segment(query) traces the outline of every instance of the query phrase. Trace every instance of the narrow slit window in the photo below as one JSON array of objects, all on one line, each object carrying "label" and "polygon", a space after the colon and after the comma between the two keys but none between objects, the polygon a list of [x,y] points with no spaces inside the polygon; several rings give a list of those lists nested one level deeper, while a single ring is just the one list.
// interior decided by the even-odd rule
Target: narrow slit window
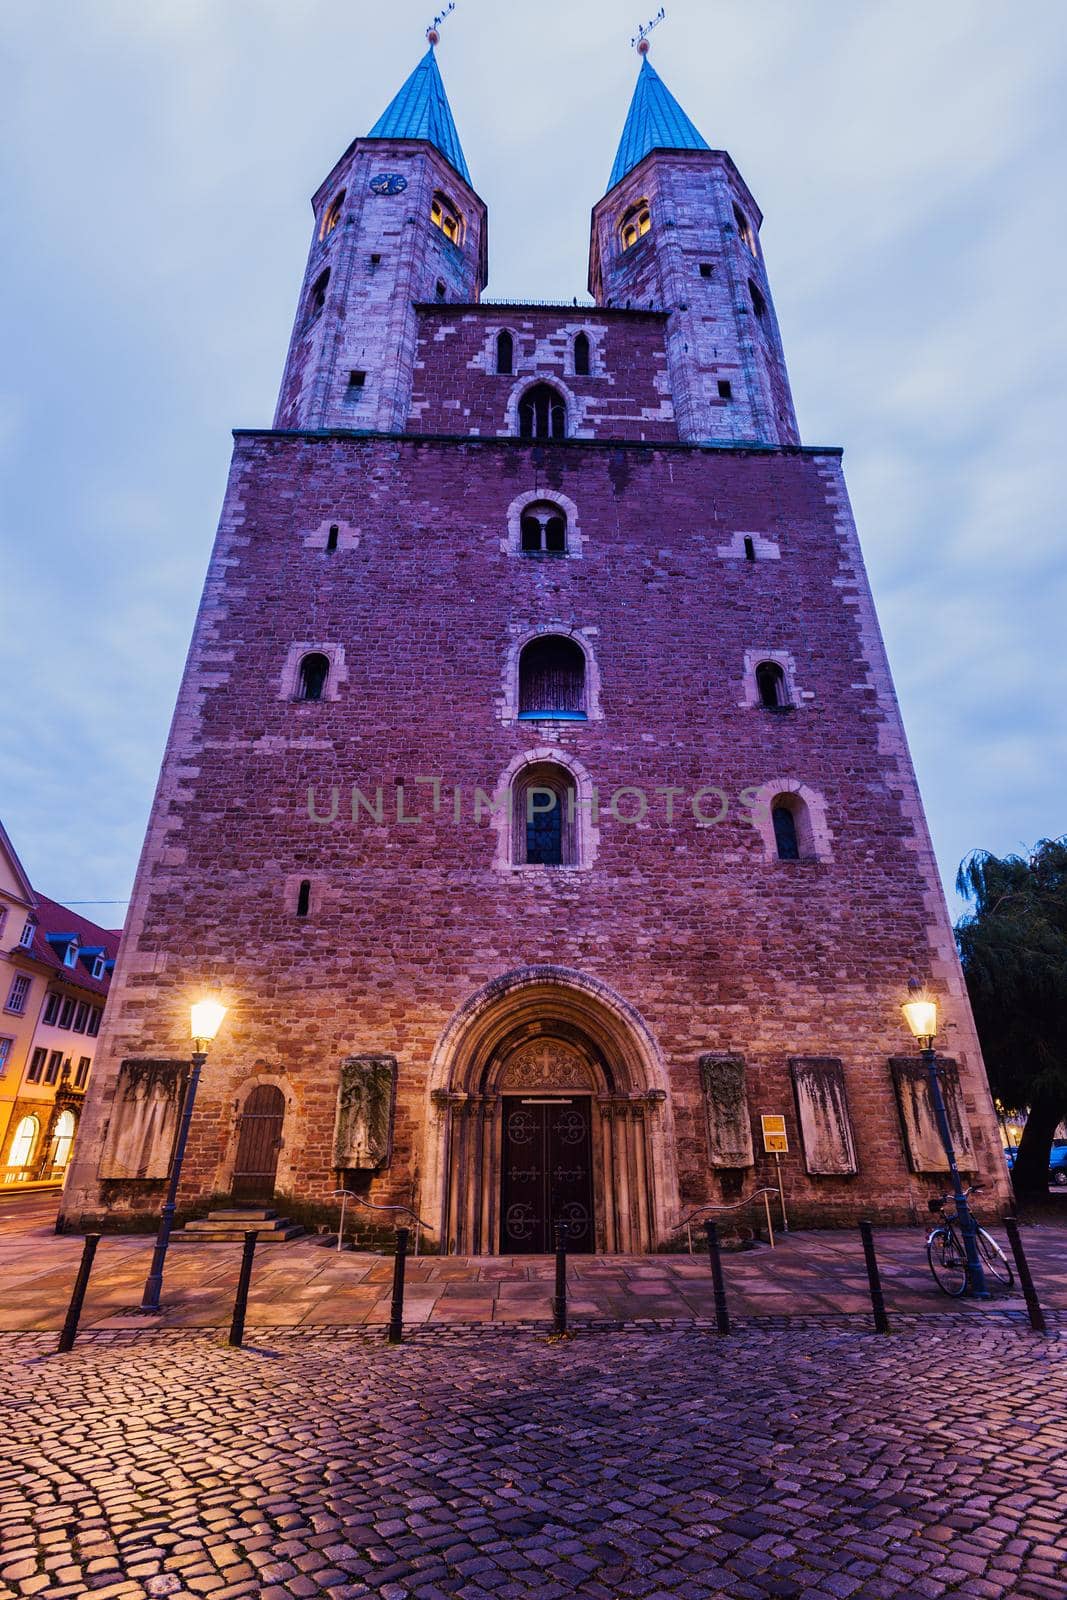
[{"label": "narrow slit window", "polygon": [[339,538],[339,525],[331,525],[329,529],[326,547],[327,552],[333,553],[337,551]]},{"label": "narrow slit window", "polygon": [[308,916],[310,908],[311,884],[309,880],[303,880],[300,884],[297,897],[296,910],[297,917],[304,918]]},{"label": "narrow slit window", "polygon": [[505,330],[498,334],[496,344],[496,372],[500,374],[511,375],[514,369],[514,342],[511,333]]},{"label": "narrow slit window", "polygon": [[730,400],[732,397],[732,386],[730,380],[718,380],[717,386],[719,399]]},{"label": "narrow slit window", "polygon": [[589,376],[591,372],[591,348],[588,336],[584,332],[576,335],[573,348],[574,364],[574,373],[579,376]]},{"label": "narrow slit window", "polygon": [[757,559],[753,536],[744,536],[744,552],[746,561],[753,562]]},{"label": "narrow slit window", "polygon": [[323,698],[329,674],[329,659],[321,653],[310,653],[302,659],[299,672],[297,698],[304,701],[319,701]]},{"label": "narrow slit window", "polygon": [[435,294],[438,301],[445,301],[447,293],[446,285],[443,280],[438,280],[435,287]]}]

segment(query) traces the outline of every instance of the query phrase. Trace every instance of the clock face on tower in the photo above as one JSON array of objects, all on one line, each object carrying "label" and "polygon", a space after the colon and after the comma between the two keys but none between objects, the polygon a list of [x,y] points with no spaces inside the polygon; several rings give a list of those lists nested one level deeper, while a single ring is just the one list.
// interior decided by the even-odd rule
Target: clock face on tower
[{"label": "clock face on tower", "polygon": [[408,185],[407,179],[403,175],[384,173],[374,176],[370,181],[369,186],[372,192],[381,196],[389,196],[396,195],[404,191]]}]

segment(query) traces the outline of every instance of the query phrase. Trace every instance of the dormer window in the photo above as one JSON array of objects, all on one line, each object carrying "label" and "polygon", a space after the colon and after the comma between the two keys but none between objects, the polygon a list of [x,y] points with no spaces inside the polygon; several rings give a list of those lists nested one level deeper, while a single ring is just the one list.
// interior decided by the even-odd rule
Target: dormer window
[{"label": "dormer window", "polygon": [[449,241],[458,246],[463,243],[463,222],[462,215],[456,206],[442,194],[438,193],[434,197],[431,204],[431,222],[442,231]]},{"label": "dormer window", "polygon": [[36,931],[36,922],[31,918],[26,921],[19,939],[19,947],[26,949],[30,948],[33,944]]},{"label": "dormer window", "polygon": [[627,250],[637,243],[638,239],[648,233],[651,227],[650,207],[647,200],[642,200],[625,214],[620,225],[620,237],[623,251]]},{"label": "dormer window", "polygon": [[523,554],[534,556],[550,556],[565,555],[567,548],[567,520],[565,512],[553,502],[543,502],[530,505],[524,510],[521,520],[521,549]]},{"label": "dormer window", "polygon": [[328,238],[340,223],[346,191],[342,190],[329,205],[323,214],[319,232],[319,238],[320,242]]}]

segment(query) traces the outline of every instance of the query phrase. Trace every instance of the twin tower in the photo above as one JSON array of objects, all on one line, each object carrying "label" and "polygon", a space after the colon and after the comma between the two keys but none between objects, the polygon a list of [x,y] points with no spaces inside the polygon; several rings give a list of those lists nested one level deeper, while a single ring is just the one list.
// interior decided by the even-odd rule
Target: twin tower
[{"label": "twin tower", "polygon": [[[454,342],[440,330],[455,324],[455,307],[476,307],[487,282],[487,211],[471,180],[432,46],[366,138],[354,140],[314,197],[314,233],[276,418],[277,428],[476,432],[489,419],[424,403],[415,391],[421,339]],[[592,216],[589,285],[596,309],[582,309],[590,355],[562,360],[560,377],[597,378],[597,349],[609,338],[610,311],[627,310],[653,318],[667,359],[654,405],[632,406],[631,425],[649,411],[647,437],[795,445],[799,437],[759,236],[761,212],[728,154],[711,149],[657,74],[645,53],[609,185]],[[589,396],[568,398],[565,426],[573,437],[610,436],[611,413],[597,409],[595,382]],[[509,371],[522,376],[522,340],[514,337]],[[481,327],[500,320],[495,308],[485,308]],[[505,413],[494,418],[501,433],[515,420]]]},{"label": "twin tower", "polygon": [[819,1224],[919,1218],[946,1165],[924,1075],[899,1011],[913,976],[931,985],[954,1032],[943,1079],[961,1162],[1004,1185],[998,1132],[836,448],[799,444],[753,199],[727,154],[711,150],[644,57],[608,191],[593,211],[589,306],[486,303],[486,210],[473,187],[431,48],[368,137],[355,140],[315,197],[315,228],[274,427],[237,430],[227,492],[145,843],[63,1206],[65,1224],[159,1212],[188,1080],[188,1002],[214,992],[230,1008],[197,1090],[179,1202],[334,1217],[341,1187],[379,1207],[412,1207],[441,1253],[539,1253],[565,1221],[572,1250],[626,1252],[676,1247],[685,1218],[712,1204],[735,1208],[781,1172],[793,1218]]}]

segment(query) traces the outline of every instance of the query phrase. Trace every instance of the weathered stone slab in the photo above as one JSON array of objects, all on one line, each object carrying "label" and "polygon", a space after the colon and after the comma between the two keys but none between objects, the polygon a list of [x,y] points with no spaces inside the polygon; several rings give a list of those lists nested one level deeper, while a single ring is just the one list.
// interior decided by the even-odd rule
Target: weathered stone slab
[{"label": "weathered stone slab", "polygon": [[706,1114],[710,1162],[713,1167],[742,1167],[754,1165],[751,1125],[746,1092],[744,1058],[738,1055],[712,1052],[700,1055],[700,1069]]},{"label": "weathered stone slab", "polygon": [[127,1058],[122,1061],[98,1172],[100,1179],[163,1179],[167,1177],[191,1067],[189,1061]]},{"label": "weathered stone slab", "polygon": [[366,1055],[347,1058],[342,1064],[338,1089],[334,1147],[334,1166],[346,1169],[376,1170],[388,1165],[391,1158],[397,1074],[397,1059],[389,1055]]},{"label": "weathered stone slab", "polygon": [[843,1065],[840,1059],[824,1057],[792,1057],[790,1065],[806,1169],[810,1175],[831,1176],[851,1176],[858,1170],[855,1144],[847,1100]]},{"label": "weathered stone slab", "polygon": [[[890,1063],[900,1116],[905,1148],[912,1172],[948,1172],[948,1162],[937,1126],[927,1070],[916,1057],[890,1058]],[[953,1060],[939,1057],[942,1090],[958,1164],[967,1167],[973,1159],[973,1148],[960,1085],[958,1064]]]}]

